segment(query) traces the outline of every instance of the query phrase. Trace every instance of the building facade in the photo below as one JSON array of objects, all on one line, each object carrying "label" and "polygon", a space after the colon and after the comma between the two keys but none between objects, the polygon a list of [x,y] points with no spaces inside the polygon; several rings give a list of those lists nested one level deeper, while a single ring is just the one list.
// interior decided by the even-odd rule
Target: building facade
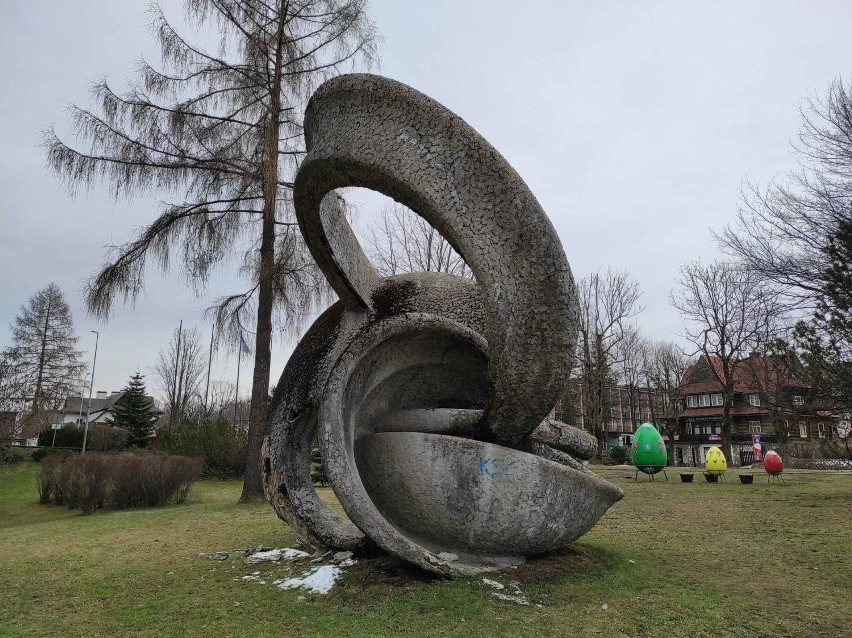
[{"label": "building facade", "polygon": [[[837,420],[829,413],[820,411],[813,401],[812,390],[804,380],[799,363],[790,357],[753,355],[737,362],[734,371],[733,395],[730,399],[731,436],[730,451],[734,464],[749,464],[753,462],[753,442],[759,440],[763,453],[786,441],[811,441],[834,436]],[[676,420],[675,461],[678,465],[703,465],[710,447],[720,446],[725,396],[721,361],[717,358],[702,356],[685,373],[679,389],[677,410],[671,412],[663,418]]]}]

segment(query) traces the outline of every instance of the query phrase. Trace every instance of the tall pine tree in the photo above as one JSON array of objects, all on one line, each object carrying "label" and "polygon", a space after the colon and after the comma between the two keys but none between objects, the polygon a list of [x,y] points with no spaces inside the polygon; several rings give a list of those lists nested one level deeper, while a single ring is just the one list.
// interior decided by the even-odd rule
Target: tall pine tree
[{"label": "tall pine tree", "polygon": [[71,312],[59,287],[53,283],[33,294],[26,306],[22,306],[11,327],[13,344],[2,352],[4,374],[2,380],[4,397],[31,403],[32,414],[37,414],[41,410],[59,409],[67,395],[78,389],[86,366],[81,359],[82,353],[76,349],[78,338],[74,330]]},{"label": "tall pine tree", "polygon": [[106,319],[117,301],[134,301],[144,289],[146,265],[152,262],[165,270],[178,269],[199,293],[219,267],[232,263],[248,276],[248,288],[217,300],[217,327],[230,327],[232,344],[246,327],[256,335],[247,463],[241,502],[263,500],[260,451],[266,431],[273,323],[296,335],[305,318],[327,301],[328,290],[299,234],[291,206],[292,179],[304,149],[300,116],[313,89],[329,77],[375,60],[378,37],[365,0],[184,0],[188,24],[195,28],[211,28],[219,34],[219,46],[209,51],[178,34],[155,1],[152,5],[152,27],[163,56],[160,68],[141,60],[138,78],[126,93],[116,93],[104,80],[92,88],[94,108],[70,107],[79,148],[68,146],[49,129],[45,138],[49,164],[71,187],[110,183],[117,197],[159,192],[172,201],[129,242],[114,249],[100,271],[87,284],[86,304],[93,314]]},{"label": "tall pine tree", "polygon": [[128,447],[146,447],[150,445],[153,426],[159,415],[145,393],[144,375],[137,373],[133,375],[124,390],[123,396],[116,402],[112,425],[126,429],[129,434]]}]

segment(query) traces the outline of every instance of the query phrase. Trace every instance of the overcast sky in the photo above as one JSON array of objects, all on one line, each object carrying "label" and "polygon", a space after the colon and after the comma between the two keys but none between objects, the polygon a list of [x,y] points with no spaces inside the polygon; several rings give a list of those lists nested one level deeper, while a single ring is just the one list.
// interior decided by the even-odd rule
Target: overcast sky
[{"label": "overcast sky", "polygon": [[[680,264],[698,257],[711,261],[718,253],[709,230],[721,230],[735,215],[740,187],[745,178],[763,183],[796,166],[789,142],[799,130],[798,104],[809,95],[823,95],[833,78],[852,79],[852,1],[746,2],[499,0],[373,0],[372,12],[383,38],[381,73],[417,88],[459,114],[497,148],[524,178],[554,222],[576,278],[603,266],[627,270],[641,285],[646,308],[638,320],[645,335],[678,340],[683,324],[667,300]],[[180,280],[151,273],[147,291],[134,308],[118,307],[109,323],[101,325],[85,315],[81,294],[82,281],[103,261],[105,246],[126,241],[134,228],[152,220],[156,210],[152,199],[114,202],[101,190],[72,200],[46,168],[38,131],[50,124],[67,133],[67,103],[87,104],[89,84],[105,75],[116,88],[123,87],[141,54],[156,60],[147,25],[146,0],[88,0],[72,3],[53,0],[4,0],[0,37],[0,329],[0,347],[10,344],[9,324],[30,295],[53,280],[65,291],[84,350],[91,358],[96,328],[100,333],[95,389],[119,390],[137,368],[146,375],[180,320],[209,334],[201,314],[210,297],[195,298]],[[273,382],[279,376],[292,345],[280,341],[273,346]],[[219,354],[213,377],[234,377],[236,356]],[[231,272],[221,273],[213,294],[241,289]],[[180,18],[180,3],[165,2],[167,15]],[[243,374],[241,385],[248,390],[250,374]]]}]

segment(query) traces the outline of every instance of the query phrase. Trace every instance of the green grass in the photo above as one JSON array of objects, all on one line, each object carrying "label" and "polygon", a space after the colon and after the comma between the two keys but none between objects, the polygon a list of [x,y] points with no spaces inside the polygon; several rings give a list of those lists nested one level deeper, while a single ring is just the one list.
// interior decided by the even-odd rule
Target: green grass
[{"label": "green grass", "polygon": [[727,484],[682,483],[670,472],[671,482],[628,482],[629,469],[599,468],[600,473],[625,489],[626,496],[571,550],[492,577],[506,584],[515,579],[533,604],[524,607],[495,600],[478,579],[435,580],[388,559],[361,561],[327,597],[242,581],[239,577],[260,569],[270,580],[282,573],[280,565],[246,566],[238,558],[214,563],[199,554],[245,547],[292,545],[293,537],[266,505],[237,505],[239,483],[206,481],[194,486],[185,505],[138,511],[106,512],[84,517],[59,507],[37,505],[34,463],[0,468],[0,636],[527,636],[840,637],[852,634],[852,475],[787,472],[787,485],[771,487],[760,474],[755,485],[742,486],[730,471]]}]

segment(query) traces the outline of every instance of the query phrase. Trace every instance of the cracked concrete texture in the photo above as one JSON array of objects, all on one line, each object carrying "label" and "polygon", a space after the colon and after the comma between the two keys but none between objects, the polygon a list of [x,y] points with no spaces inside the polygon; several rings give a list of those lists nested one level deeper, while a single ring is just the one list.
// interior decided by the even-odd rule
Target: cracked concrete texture
[{"label": "cracked concrete texture", "polygon": [[[267,493],[278,515],[290,523],[301,542],[312,547],[358,550],[373,542],[395,555],[442,574],[475,573],[513,563],[574,540],[592,526],[622,492],[586,470],[580,461],[595,453],[595,439],[548,417],[567,379],[576,336],[577,302],[569,265],[552,225],[524,182],[499,153],[460,118],[415,89],[376,75],[347,75],[324,83],[310,100],[304,120],[308,152],[295,179],[294,200],[299,224],[308,245],[340,300],[319,317],[293,352],[278,384],[270,413],[270,434],[264,472]],[[345,217],[334,189],[347,186],[368,187],[402,202],[433,225],[467,261],[478,282],[438,273],[419,273],[382,279],[364,254]],[[350,520],[333,514],[319,499],[310,480],[310,450],[316,439],[332,486]]]}]

